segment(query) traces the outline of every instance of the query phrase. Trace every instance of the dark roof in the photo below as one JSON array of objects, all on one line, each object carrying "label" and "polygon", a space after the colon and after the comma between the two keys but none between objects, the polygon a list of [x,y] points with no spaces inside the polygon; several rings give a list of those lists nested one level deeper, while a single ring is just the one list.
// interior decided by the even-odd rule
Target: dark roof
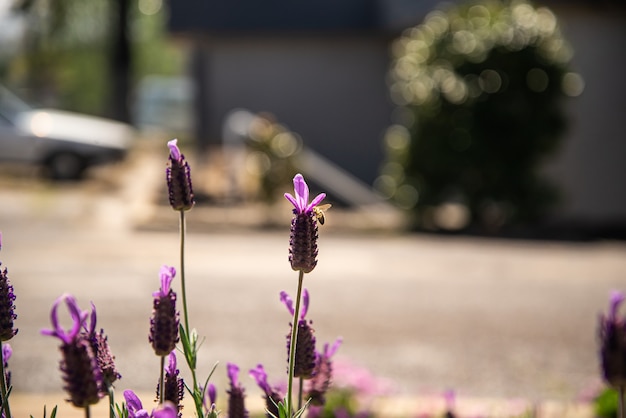
[{"label": "dark roof", "polygon": [[219,35],[263,33],[278,34],[287,33],[364,32],[393,30],[417,23],[437,4],[437,0],[169,0],[169,28],[171,32],[192,32]]}]

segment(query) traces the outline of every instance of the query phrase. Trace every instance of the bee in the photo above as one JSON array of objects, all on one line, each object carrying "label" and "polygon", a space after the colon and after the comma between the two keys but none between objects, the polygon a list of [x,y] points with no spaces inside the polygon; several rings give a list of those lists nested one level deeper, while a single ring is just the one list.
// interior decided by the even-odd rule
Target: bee
[{"label": "bee", "polygon": [[313,207],[313,211],[320,225],[324,225],[325,221],[325,211],[329,209],[332,205],[330,204],[325,204]]}]

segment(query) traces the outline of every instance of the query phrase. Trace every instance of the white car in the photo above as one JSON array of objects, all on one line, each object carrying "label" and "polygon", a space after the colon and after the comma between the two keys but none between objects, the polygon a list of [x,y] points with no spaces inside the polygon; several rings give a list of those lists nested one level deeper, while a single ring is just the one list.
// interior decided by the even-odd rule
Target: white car
[{"label": "white car", "polygon": [[20,162],[39,165],[44,168],[47,175],[52,178],[62,180],[79,179],[88,167],[98,164],[117,161],[123,158],[130,146],[135,133],[130,125],[111,120],[69,112],[50,109],[38,109],[32,107],[5,88],[0,85],[0,162]]}]

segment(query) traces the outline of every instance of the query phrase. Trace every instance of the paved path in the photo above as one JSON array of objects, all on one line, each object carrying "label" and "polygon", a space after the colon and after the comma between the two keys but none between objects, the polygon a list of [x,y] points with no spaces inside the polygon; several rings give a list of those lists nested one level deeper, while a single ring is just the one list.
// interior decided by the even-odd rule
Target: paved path
[{"label": "paved path", "polygon": [[[329,342],[342,335],[344,342],[337,357],[346,367],[365,368],[381,380],[377,384],[395,394],[429,396],[450,388],[467,397],[571,401],[598,382],[596,322],[611,289],[626,289],[626,244],[618,242],[566,243],[492,240],[383,233],[347,233],[339,224],[340,212],[321,229],[319,265],[304,281],[312,296],[308,317],[314,321],[318,343]],[[178,265],[177,215],[157,216],[141,192],[150,184],[128,185],[96,181],[82,185],[49,186],[30,183],[15,188],[15,179],[0,181],[0,229],[4,235],[0,257],[16,290],[19,333],[11,342],[15,352],[10,364],[15,393],[59,391],[61,384],[57,369],[59,357],[56,340],[38,335],[40,329],[49,326],[49,311],[54,299],[64,292],[73,293],[85,309],[92,300],[98,308],[99,325],[105,328],[123,378],[116,387],[151,392],[158,375],[158,362],[147,342],[152,292],[158,288],[158,271],[162,264]],[[278,299],[279,291],[295,292],[296,276],[287,263],[288,229],[262,230],[215,228],[192,229],[209,213],[200,207],[190,212],[187,246],[187,276],[191,323],[205,339],[200,355],[199,374],[206,375],[216,361],[220,361],[215,380],[223,388],[226,361],[238,362],[244,372],[258,363],[266,364],[273,380],[280,380],[286,366],[285,338],[290,318]],[[132,170],[143,170],[160,174],[160,163]],[[243,378],[251,394],[258,393],[250,380]],[[159,221],[150,228],[151,218]]]}]

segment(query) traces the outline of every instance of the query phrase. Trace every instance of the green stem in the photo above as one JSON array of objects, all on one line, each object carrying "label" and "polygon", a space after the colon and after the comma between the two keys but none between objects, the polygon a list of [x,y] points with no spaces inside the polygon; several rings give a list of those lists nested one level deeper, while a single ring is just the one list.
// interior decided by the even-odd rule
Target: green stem
[{"label": "green stem", "polygon": [[[191,338],[191,331],[189,325],[189,319],[186,292],[185,269],[185,249],[186,227],[185,210],[180,210],[179,226],[180,242],[180,264],[181,290],[183,309],[183,315],[184,327],[187,338]],[[198,416],[203,417],[203,403],[202,394],[198,387],[197,378],[195,367],[189,360],[188,354],[192,355],[195,363],[196,350],[195,341],[189,346],[193,353],[185,353],[185,357],[191,373],[193,382],[193,390],[192,395]],[[183,348],[188,347],[185,344]]]},{"label": "green stem", "polygon": [[288,390],[286,402],[287,406],[288,417],[291,418],[293,414],[292,394],[293,390],[293,382],[295,366],[295,359],[297,339],[298,324],[301,296],[304,273],[301,269],[299,272],[298,285],[292,325],[292,330],[290,342],[289,364],[288,379]]},{"label": "green stem", "polygon": [[186,296],[185,273],[185,240],[186,230],[185,211],[181,209],[180,214],[180,223],[179,227],[180,237],[180,266],[181,288],[183,308],[183,314],[185,330],[188,336],[190,333],[188,316],[187,301]]},{"label": "green stem", "polygon": [[626,411],[625,392],[625,388],[623,385],[618,387],[619,407],[619,417],[622,418],[626,418]]},{"label": "green stem", "polygon": [[4,368],[4,362],[5,362],[2,350],[3,343],[0,343],[0,375],[1,373],[0,382],[0,389],[1,393],[2,407],[4,411],[5,417],[12,417],[8,398],[7,393],[6,374]]},{"label": "green stem", "polygon": [[303,379],[301,376],[299,379],[299,384],[298,403],[298,409],[299,411],[302,407],[303,395],[303,385],[304,387]]},{"label": "green stem", "polygon": [[165,385],[164,378],[165,356],[160,356],[160,368],[159,389],[159,404],[165,403],[164,402]]},{"label": "green stem", "polygon": [[114,390],[112,385],[108,385],[107,389],[108,393],[109,401],[109,418],[116,418],[115,409],[114,394]]}]

